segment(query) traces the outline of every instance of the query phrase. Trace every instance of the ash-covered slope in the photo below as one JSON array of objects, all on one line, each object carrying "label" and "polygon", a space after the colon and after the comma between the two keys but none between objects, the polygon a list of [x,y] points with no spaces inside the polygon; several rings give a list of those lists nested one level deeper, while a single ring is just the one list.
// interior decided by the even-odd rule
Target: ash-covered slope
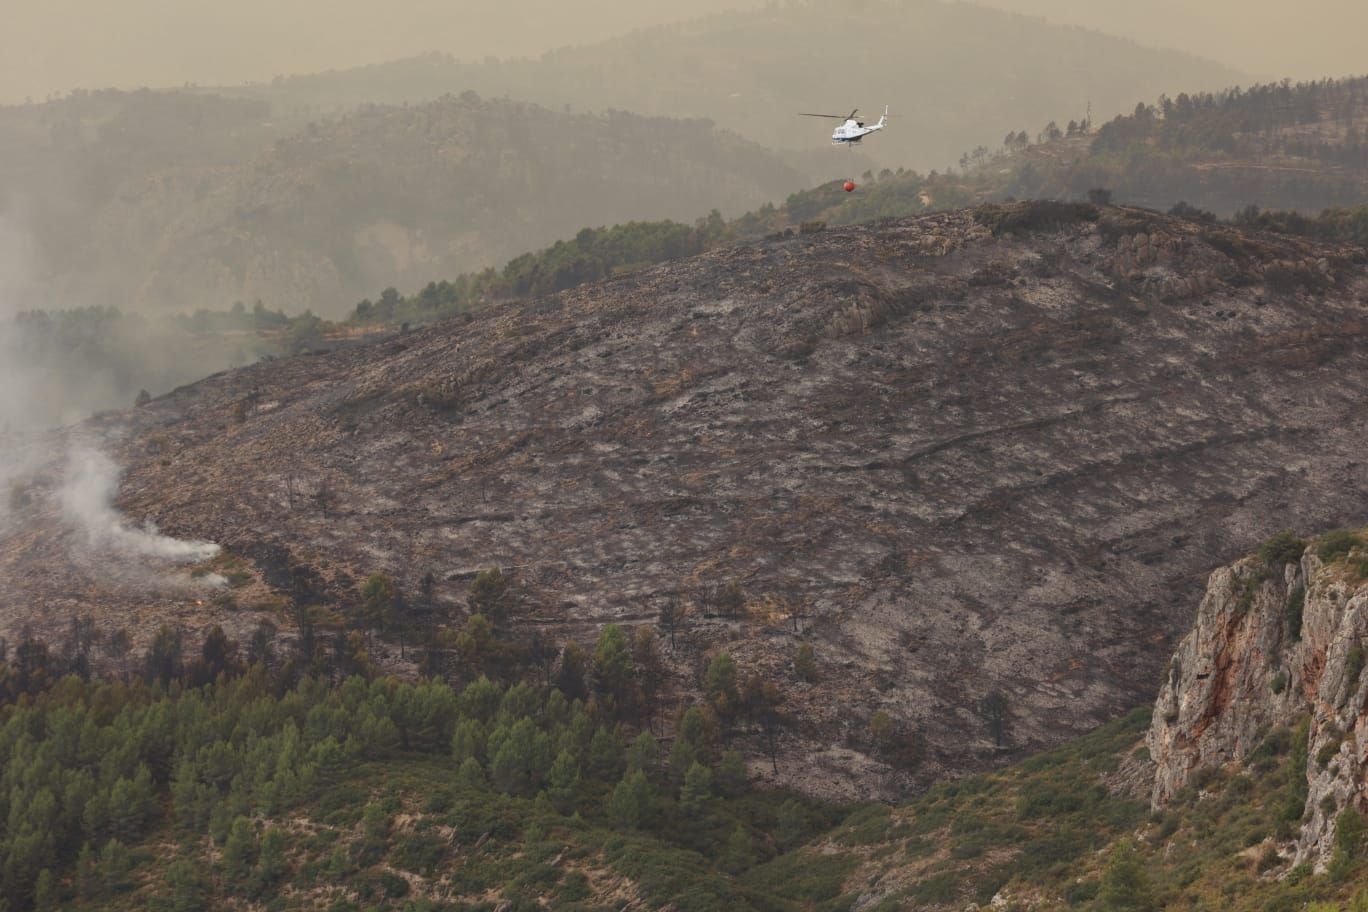
[{"label": "ash-covered slope", "polygon": [[[470,571],[493,563],[512,570],[522,604],[516,628],[587,641],[599,622],[653,623],[661,603],[678,598],[691,610],[672,657],[678,698],[695,688],[699,655],[720,647],[779,682],[787,724],[778,770],[784,780],[830,794],[879,795],[1064,739],[1150,697],[1209,568],[1246,550],[1276,526],[1326,527],[1368,510],[1364,397],[1368,390],[1368,275],[1361,252],[1230,231],[1135,211],[1027,203],[743,245],[352,350],[268,363],[212,378],[92,427],[131,425],[114,447],[129,467],[120,503],[130,516],[253,558],[266,582],[288,592],[290,562],[316,573],[329,603],[354,603],[365,575],[387,570],[411,593],[434,571],[437,601],[459,619]],[[914,733],[923,759],[909,771],[893,773],[870,743],[868,720],[880,708]],[[737,581],[748,597],[742,617],[711,617],[705,589]],[[789,666],[800,638],[815,644],[817,682],[799,681]],[[14,606],[43,603],[41,572],[9,587]],[[20,565],[13,532],[0,545],[0,570]],[[72,580],[62,590],[100,599],[99,580]],[[992,707],[1005,708],[1001,746],[995,743]]]}]

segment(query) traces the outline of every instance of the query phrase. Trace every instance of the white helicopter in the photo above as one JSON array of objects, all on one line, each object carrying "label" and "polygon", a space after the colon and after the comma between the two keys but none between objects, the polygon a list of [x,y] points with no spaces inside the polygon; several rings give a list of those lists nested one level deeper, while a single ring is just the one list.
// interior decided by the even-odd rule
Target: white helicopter
[{"label": "white helicopter", "polygon": [[858,109],[853,110],[848,116],[826,114],[804,113],[800,112],[800,116],[809,116],[836,119],[844,121],[833,133],[831,139],[833,145],[852,145],[858,143],[865,137],[882,129],[886,126],[888,115],[888,106],[877,123],[867,127],[864,122],[857,119]]}]

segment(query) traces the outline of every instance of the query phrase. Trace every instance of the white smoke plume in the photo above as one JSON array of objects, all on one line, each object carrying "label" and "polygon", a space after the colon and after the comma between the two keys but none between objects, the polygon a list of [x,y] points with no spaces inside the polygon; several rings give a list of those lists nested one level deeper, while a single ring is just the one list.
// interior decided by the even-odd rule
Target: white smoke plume
[{"label": "white smoke plume", "polygon": [[[44,486],[38,484],[31,495],[31,482],[65,458],[61,481],[55,488],[62,519],[78,530],[84,541],[78,548],[86,558],[110,553],[160,564],[198,563],[218,555],[219,546],[206,542],[182,541],[161,534],[153,525],[138,527],[129,524],[113,507],[121,472],[113,460],[92,443],[58,434],[50,429],[82,419],[90,411],[83,407],[92,378],[66,376],[63,365],[46,364],[28,355],[12,321],[19,301],[30,301],[32,250],[13,212],[0,211],[0,532],[17,522],[16,515]],[[118,572],[147,586],[161,588],[171,582],[161,571],[144,572],[151,568],[124,566]],[[195,583],[214,587],[220,579],[211,574]],[[52,445],[61,438],[70,441],[65,447]]]},{"label": "white smoke plume", "polygon": [[106,455],[93,447],[75,444],[69,455],[61,498],[64,517],[83,533],[92,549],[179,563],[195,563],[210,559],[219,553],[219,546],[209,542],[183,541],[163,535],[150,523],[141,528],[130,527],[113,507],[120,474],[117,465]]}]

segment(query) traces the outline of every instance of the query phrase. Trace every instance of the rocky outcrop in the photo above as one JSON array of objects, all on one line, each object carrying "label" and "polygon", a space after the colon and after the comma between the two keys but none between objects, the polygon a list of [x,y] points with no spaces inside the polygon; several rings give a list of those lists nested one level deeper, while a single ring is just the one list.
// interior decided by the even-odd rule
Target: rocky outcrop
[{"label": "rocky outcrop", "polygon": [[1156,706],[1147,744],[1157,768],[1151,803],[1164,807],[1198,770],[1244,760],[1274,726],[1295,726],[1309,719],[1306,773],[1308,791],[1295,860],[1321,864],[1328,858],[1337,817],[1347,806],[1368,812],[1368,714],[1365,710],[1364,650],[1368,647],[1368,589],[1357,549],[1326,565],[1312,547],[1297,561],[1276,567],[1256,556],[1213,572],[1193,629],[1180,645],[1169,666]]}]

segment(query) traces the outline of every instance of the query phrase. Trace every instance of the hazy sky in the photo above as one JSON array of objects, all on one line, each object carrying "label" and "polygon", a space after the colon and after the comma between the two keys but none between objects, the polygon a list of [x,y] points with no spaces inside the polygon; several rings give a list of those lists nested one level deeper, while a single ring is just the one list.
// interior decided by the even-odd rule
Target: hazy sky
[{"label": "hazy sky", "polygon": [[[14,102],[80,87],[234,83],[269,80],[274,75],[345,67],[440,49],[466,59],[536,53],[555,46],[587,41],[646,25],[752,3],[743,0],[528,0],[86,0],[5,0],[0,19],[0,102]],[[1042,0],[980,0],[985,4],[1096,28],[1155,45],[1192,51],[1262,77],[1368,74],[1368,0]]]},{"label": "hazy sky", "polygon": [[464,59],[537,54],[554,47],[612,36],[636,28],[754,4],[744,0],[691,0],[686,5],[670,0],[117,0],[3,0],[0,15],[0,102],[14,102],[78,88],[230,84],[270,80],[273,76],[348,67],[434,51],[450,52]]},{"label": "hazy sky", "polygon": [[1205,56],[1262,78],[1290,77],[1295,79],[1368,74],[1368,0],[1096,0],[978,0],[981,4],[1044,17],[1122,35],[1148,45],[1169,47]]}]

